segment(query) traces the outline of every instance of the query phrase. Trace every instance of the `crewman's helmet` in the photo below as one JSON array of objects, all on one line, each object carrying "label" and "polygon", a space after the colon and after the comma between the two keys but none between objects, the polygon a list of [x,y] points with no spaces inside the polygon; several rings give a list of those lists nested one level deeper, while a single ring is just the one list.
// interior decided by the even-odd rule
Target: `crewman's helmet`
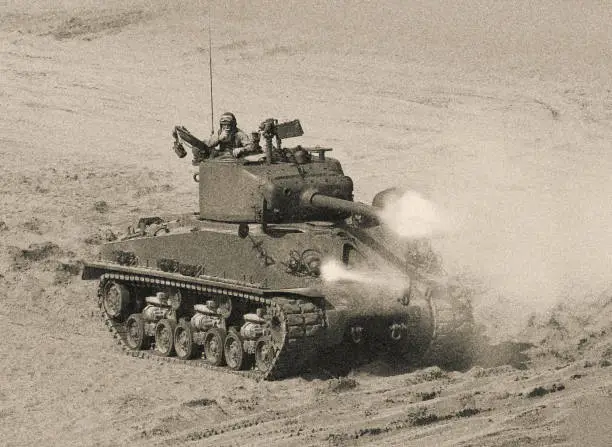
[{"label": "crewman's helmet", "polygon": [[237,127],[237,122],[235,117],[232,113],[228,112],[227,112],[222,115],[221,114],[220,122],[220,126],[221,126],[229,124],[230,128],[230,129],[235,130]]}]

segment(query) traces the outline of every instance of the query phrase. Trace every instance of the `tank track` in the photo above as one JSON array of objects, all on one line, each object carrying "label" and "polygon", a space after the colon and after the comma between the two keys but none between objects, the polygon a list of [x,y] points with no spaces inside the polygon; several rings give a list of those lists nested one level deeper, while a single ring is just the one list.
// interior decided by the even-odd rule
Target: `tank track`
[{"label": "tank track", "polygon": [[[105,273],[100,278],[98,290],[98,302],[104,322],[125,353],[130,356],[164,362],[170,362],[234,374],[258,380],[276,380],[299,374],[304,368],[306,363],[317,351],[319,338],[324,326],[324,314],[322,309],[314,303],[300,298],[276,297],[261,296],[251,293],[178,280],[170,280],[153,276],[117,273]],[[109,317],[103,310],[102,301],[105,282],[112,280],[134,287],[157,286],[169,286],[194,292],[222,294],[237,300],[249,301],[267,306],[281,322],[282,332],[281,341],[271,365],[267,371],[252,370],[244,371],[235,371],[228,368],[211,365],[202,359],[182,360],[175,357],[165,357],[157,354],[154,350],[140,351],[133,350],[127,345],[125,324]]]},{"label": "tank track", "polygon": [[424,364],[440,366],[445,368],[462,369],[469,366],[473,357],[475,327],[471,304],[469,300],[450,296],[448,293],[442,293],[430,298],[430,306],[432,315],[433,331],[430,344],[425,353],[423,359]]}]

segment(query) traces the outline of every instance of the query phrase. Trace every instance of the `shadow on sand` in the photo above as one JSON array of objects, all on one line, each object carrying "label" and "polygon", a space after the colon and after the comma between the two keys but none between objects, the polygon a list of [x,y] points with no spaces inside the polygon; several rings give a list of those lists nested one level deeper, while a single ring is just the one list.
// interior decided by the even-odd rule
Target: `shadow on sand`
[{"label": "shadow on sand", "polygon": [[535,346],[529,343],[508,341],[497,344],[490,344],[483,336],[475,340],[468,356],[453,364],[437,365],[420,361],[416,361],[408,356],[390,352],[386,352],[376,347],[354,346],[342,346],[332,351],[326,352],[313,361],[309,372],[302,375],[303,378],[312,379],[325,379],[343,377],[355,372],[359,372],[382,377],[386,377],[410,373],[423,368],[434,366],[440,366],[442,370],[464,372],[474,367],[490,368],[508,365],[520,370],[528,369],[529,356],[526,351]]}]

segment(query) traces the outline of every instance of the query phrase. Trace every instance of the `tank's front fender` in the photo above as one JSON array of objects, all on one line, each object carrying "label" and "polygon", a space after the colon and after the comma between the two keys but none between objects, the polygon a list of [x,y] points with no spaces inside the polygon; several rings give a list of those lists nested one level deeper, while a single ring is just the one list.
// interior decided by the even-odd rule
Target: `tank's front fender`
[{"label": "tank's front fender", "polygon": [[85,264],[82,272],[81,279],[86,280],[97,280],[105,273],[105,269],[89,264]]}]

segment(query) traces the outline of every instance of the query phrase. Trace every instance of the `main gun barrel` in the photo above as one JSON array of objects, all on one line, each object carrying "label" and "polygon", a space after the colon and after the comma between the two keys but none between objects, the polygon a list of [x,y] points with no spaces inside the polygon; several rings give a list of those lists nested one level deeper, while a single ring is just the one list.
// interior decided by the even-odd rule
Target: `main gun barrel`
[{"label": "main gun barrel", "polygon": [[307,190],[302,195],[302,203],[305,205],[320,208],[345,212],[370,218],[378,221],[380,218],[377,211],[374,207],[362,203],[333,197],[322,194],[316,190]]}]

